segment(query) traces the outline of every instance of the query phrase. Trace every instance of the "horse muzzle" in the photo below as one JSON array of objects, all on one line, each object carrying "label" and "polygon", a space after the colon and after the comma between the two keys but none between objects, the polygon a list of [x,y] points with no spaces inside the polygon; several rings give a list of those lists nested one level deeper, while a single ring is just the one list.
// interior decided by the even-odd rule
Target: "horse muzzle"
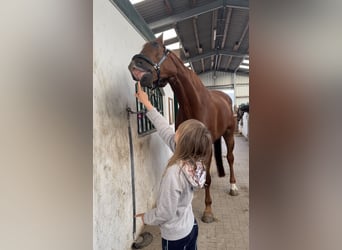
[{"label": "horse muzzle", "polygon": [[142,77],[140,80],[141,86],[151,88],[153,87],[153,74],[150,72],[146,72]]},{"label": "horse muzzle", "polygon": [[138,81],[140,81],[141,85],[141,86],[151,88],[153,87],[153,74],[152,72],[148,70],[146,71],[131,64],[130,63],[129,67],[133,80]]}]

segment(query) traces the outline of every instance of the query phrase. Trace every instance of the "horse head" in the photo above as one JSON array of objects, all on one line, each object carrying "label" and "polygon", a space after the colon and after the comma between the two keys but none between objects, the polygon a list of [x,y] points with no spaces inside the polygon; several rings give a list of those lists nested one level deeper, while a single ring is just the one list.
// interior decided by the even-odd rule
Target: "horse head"
[{"label": "horse head", "polygon": [[238,109],[237,112],[237,121],[239,122],[242,118],[245,112],[249,113],[249,105],[248,103],[246,104],[240,104]]},{"label": "horse head", "polygon": [[173,75],[176,69],[171,60],[169,60],[169,55],[170,51],[166,49],[163,43],[163,34],[153,41],[146,43],[143,48],[139,54],[134,55],[128,67],[133,79],[140,82],[143,87],[155,88],[156,87],[164,87],[168,83],[167,78]]}]

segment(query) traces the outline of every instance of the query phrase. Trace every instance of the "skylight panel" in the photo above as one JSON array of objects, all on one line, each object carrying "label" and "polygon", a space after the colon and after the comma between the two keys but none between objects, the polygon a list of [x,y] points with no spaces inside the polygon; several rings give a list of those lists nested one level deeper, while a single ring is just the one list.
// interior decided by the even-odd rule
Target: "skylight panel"
[{"label": "skylight panel", "polygon": [[176,32],[174,28],[158,33],[154,35],[157,37],[159,37],[163,32],[163,40],[167,40],[172,38],[177,37],[177,36]]},{"label": "skylight panel", "polygon": [[133,5],[144,1],[145,0],[130,0],[131,4]]},{"label": "skylight panel", "polygon": [[242,64],[238,67],[244,69],[249,69],[249,65],[244,65]]},{"label": "skylight panel", "polygon": [[181,43],[177,42],[166,46],[167,49],[172,50],[179,49],[180,48],[180,44]]}]

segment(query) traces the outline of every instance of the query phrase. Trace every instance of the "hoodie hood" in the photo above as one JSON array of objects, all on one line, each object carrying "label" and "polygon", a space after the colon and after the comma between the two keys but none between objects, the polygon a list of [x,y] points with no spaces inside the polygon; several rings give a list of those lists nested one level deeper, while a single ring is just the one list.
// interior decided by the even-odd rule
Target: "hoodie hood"
[{"label": "hoodie hood", "polygon": [[204,185],[206,180],[206,172],[204,164],[200,161],[196,162],[196,167],[188,162],[186,162],[183,164],[182,171],[187,179],[194,189],[199,189],[203,188]]}]

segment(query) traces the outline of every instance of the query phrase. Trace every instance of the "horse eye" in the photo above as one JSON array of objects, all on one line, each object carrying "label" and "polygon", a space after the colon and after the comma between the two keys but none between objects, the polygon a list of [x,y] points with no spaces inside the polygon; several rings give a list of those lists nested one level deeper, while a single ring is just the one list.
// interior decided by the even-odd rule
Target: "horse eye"
[{"label": "horse eye", "polygon": [[154,47],[158,48],[159,45],[158,42],[154,41],[150,43],[152,44],[151,45]]}]

